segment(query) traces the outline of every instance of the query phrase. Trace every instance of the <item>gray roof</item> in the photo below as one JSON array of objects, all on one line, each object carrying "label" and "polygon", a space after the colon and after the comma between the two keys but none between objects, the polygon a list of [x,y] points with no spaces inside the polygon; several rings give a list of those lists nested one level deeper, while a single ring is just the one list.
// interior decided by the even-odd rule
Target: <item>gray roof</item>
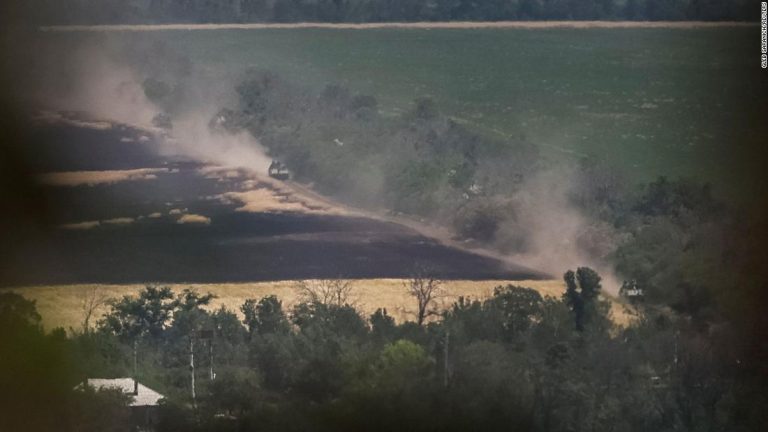
[{"label": "gray roof", "polygon": [[[140,383],[138,385],[138,394],[133,395],[134,389],[134,380],[131,378],[117,378],[113,379],[87,379],[87,386],[99,391],[105,389],[121,389],[125,394],[129,394],[133,396],[133,400],[129,406],[156,406],[160,400],[164,398],[164,396]],[[74,388],[82,390],[84,382]]]}]

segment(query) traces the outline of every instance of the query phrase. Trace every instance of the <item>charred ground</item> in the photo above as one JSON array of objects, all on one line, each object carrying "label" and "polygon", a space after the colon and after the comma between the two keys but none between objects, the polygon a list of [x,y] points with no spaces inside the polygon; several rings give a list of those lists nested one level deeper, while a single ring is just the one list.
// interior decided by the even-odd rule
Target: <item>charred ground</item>
[{"label": "charred ground", "polygon": [[[338,277],[353,278],[408,277],[416,263],[427,266],[443,279],[535,279],[545,276],[539,272],[447,246],[398,224],[352,215],[238,211],[240,204],[219,199],[225,193],[243,189],[241,178],[201,176],[202,163],[157,155],[157,148],[142,131],[119,125],[98,128],[57,123],[40,125],[33,137],[36,162],[31,168],[38,177],[44,173],[59,172],[152,169],[165,169],[149,179],[81,184],[70,186],[42,185],[45,201],[52,215],[46,235],[26,239],[11,256],[3,257],[4,284],[15,285],[62,283],[209,282],[236,282]],[[186,224],[181,218],[184,214],[202,218]],[[268,183],[252,182],[256,188],[270,188]]]}]

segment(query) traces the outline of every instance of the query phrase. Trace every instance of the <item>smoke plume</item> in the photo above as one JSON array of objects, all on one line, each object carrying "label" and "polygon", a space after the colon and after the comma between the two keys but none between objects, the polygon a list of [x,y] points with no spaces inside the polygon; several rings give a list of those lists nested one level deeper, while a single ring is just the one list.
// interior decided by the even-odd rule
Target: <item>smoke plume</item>
[{"label": "smoke plume", "polygon": [[595,269],[603,277],[603,288],[608,292],[614,294],[618,293],[618,280],[607,260],[609,254],[614,250],[616,236],[611,227],[587,217],[572,201],[574,189],[578,183],[578,175],[574,169],[564,166],[540,172],[526,182],[515,196],[515,221],[502,226],[498,232],[499,237],[512,235],[524,237],[524,252],[513,254],[511,260],[548,273],[556,277],[563,274],[565,270],[585,266]]}]

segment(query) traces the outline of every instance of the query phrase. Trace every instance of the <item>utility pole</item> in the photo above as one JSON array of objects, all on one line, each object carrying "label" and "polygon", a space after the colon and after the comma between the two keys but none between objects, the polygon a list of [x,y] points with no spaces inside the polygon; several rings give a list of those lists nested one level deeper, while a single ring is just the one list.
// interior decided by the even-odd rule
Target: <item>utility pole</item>
[{"label": "utility pole", "polygon": [[675,370],[677,370],[678,365],[679,361],[679,346],[678,348],[679,342],[679,330],[676,330],[674,336],[674,354],[673,361]]},{"label": "utility pole", "polygon": [[189,344],[189,349],[190,361],[189,365],[190,369],[191,391],[191,394],[193,406],[196,410],[196,403],[195,380],[195,375],[194,352],[194,335],[190,335]]},{"label": "utility pole", "polygon": [[448,388],[449,378],[449,346],[450,330],[447,329],[446,332],[444,346],[444,387]]},{"label": "utility pole", "polygon": [[133,343],[133,373],[134,395],[138,395],[138,377],[137,373],[138,369],[137,362],[138,364],[137,353],[137,338],[134,338]]},{"label": "utility pole", "polygon": [[215,379],[214,364],[213,356],[213,352],[214,330],[207,330],[203,329],[196,332],[196,337],[200,340],[206,341],[207,343],[209,358],[209,378],[211,381]]},{"label": "utility pole", "polygon": [[209,339],[208,341],[209,353],[209,377],[212,382],[215,378],[214,366],[213,359],[213,339]]}]

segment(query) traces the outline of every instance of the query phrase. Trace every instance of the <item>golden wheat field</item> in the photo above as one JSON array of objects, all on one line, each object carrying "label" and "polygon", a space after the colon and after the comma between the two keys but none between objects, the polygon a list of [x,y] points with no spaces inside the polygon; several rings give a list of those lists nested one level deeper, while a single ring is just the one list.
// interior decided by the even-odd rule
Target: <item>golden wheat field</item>
[{"label": "golden wheat field", "polygon": [[[83,300],[96,292],[99,297],[107,299],[119,298],[126,295],[135,295],[147,284],[118,285],[82,284],[78,285],[54,285],[18,287],[10,289],[35,302],[45,328],[49,330],[57,327],[79,330],[83,324]],[[259,299],[268,295],[276,295],[282,300],[286,310],[299,301],[298,281],[277,281],[271,282],[201,284],[163,284],[178,292],[188,288],[203,293],[211,293],[217,296],[209,308],[216,309],[222,306],[241,315],[239,309],[246,299]],[[378,308],[384,308],[399,322],[414,319],[415,300],[408,294],[405,279],[366,279],[352,281],[350,300],[364,316],[370,315]],[[474,281],[466,280],[453,280],[443,282],[443,294],[437,301],[442,308],[448,307],[460,297],[482,300],[492,295],[494,287],[510,284],[536,289],[543,296],[559,297],[564,292],[564,283],[558,280],[533,280],[517,281],[495,280]],[[612,299],[612,318],[618,325],[626,325],[633,319],[630,310],[616,299]],[[100,306],[90,322],[95,323],[107,310],[109,306]]]}]

